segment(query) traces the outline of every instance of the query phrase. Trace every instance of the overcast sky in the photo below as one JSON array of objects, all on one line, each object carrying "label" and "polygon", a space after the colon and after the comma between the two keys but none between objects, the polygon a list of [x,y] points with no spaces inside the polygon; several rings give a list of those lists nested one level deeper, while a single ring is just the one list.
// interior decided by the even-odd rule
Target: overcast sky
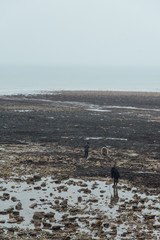
[{"label": "overcast sky", "polygon": [[20,64],[37,65],[41,64],[50,65],[61,64],[68,65],[72,64],[91,65],[143,65],[160,66],[160,0],[0,0],[0,64]]}]

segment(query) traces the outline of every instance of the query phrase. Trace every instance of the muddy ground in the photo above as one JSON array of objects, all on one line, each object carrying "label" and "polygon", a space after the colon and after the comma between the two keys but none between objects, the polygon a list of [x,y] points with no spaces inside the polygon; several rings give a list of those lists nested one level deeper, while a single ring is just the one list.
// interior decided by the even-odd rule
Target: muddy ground
[{"label": "muddy ground", "polygon": [[[98,92],[77,92],[63,91],[61,92],[54,92],[30,95],[0,96],[0,178],[1,182],[6,181],[23,182],[22,177],[28,176],[25,181],[35,182],[34,176],[47,177],[52,177],[58,181],[66,180],[70,178],[79,179],[105,180],[107,178],[110,183],[110,169],[116,159],[121,176],[120,183],[127,184],[137,187],[146,194],[158,195],[160,190],[160,145],[159,141],[160,133],[160,93]],[[84,236],[74,238],[64,232],[60,236],[46,235],[45,230],[43,233],[46,239],[88,239]],[[9,232],[2,224],[0,239],[12,239]],[[84,152],[83,148],[87,140],[90,144],[88,160],[83,158]],[[101,148],[106,145],[109,150],[108,156],[101,156]],[[96,239],[116,239],[115,235],[108,237],[104,237],[100,235]],[[40,239],[40,235],[32,236],[32,232],[29,239]],[[25,239],[25,236],[18,235],[19,239]],[[144,239],[134,237],[129,239]],[[3,187],[0,192],[4,193]],[[157,238],[147,238],[150,239],[159,239]]]}]

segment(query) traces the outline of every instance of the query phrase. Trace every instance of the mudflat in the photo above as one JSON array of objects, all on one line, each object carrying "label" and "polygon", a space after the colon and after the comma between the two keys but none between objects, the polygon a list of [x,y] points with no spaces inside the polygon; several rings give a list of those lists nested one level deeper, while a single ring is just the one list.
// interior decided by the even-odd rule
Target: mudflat
[{"label": "mudflat", "polygon": [[[4,235],[10,239],[40,239],[44,237],[48,239],[112,239],[117,236],[117,239],[138,239],[144,235],[153,239],[158,239],[158,229],[160,229],[160,219],[158,219],[159,210],[146,205],[148,195],[156,205],[159,201],[160,181],[160,162],[159,158],[160,150],[160,93],[88,91],[59,91],[30,95],[0,96],[0,157],[0,180],[1,184],[0,193],[0,204],[4,204],[0,216],[2,216],[0,232],[1,239],[5,239]],[[110,177],[110,170],[116,160],[120,175],[118,189],[120,193],[127,192],[134,195],[127,201],[126,196],[119,198],[120,206],[117,202],[103,203],[111,210],[116,203],[119,209],[114,209],[116,215],[119,211],[121,215],[129,206],[127,223],[132,222],[129,229],[117,230],[121,222],[120,216],[114,220],[114,214],[109,220],[105,214],[100,213],[98,206],[88,212],[86,217],[82,205],[93,205],[100,202],[99,198],[104,192],[111,191],[110,197],[118,194],[114,191],[106,189],[111,186],[113,181]],[[33,192],[29,198],[31,203],[24,207],[30,209],[31,220],[25,226],[25,216],[20,216],[25,200],[19,196],[18,201],[13,201],[14,194],[18,198],[16,190],[18,185],[22,192],[30,186]],[[75,185],[81,187],[78,191],[87,195],[86,202],[78,207],[77,203],[67,203],[68,199],[73,197],[74,193],[58,198],[60,194],[68,191],[70,185],[73,189]],[[46,197],[41,195],[41,204],[46,203],[46,199],[50,199],[48,204],[53,207],[46,213],[44,208],[37,210],[40,204],[34,195],[36,190],[41,194],[45,192],[44,188],[49,188],[54,185]],[[143,229],[144,222],[142,220],[141,232],[138,236],[138,230],[133,230],[143,216],[147,228]],[[84,159],[84,146],[88,141],[90,146],[88,158]],[[93,196],[92,190],[106,181],[102,189]],[[106,147],[109,153],[105,156],[101,154],[101,147]],[[63,213],[62,220],[53,216],[58,213]],[[56,191],[56,198],[51,198],[54,194],[51,190]],[[77,195],[80,203],[84,197]],[[150,222],[155,225],[150,230]],[[141,200],[143,207],[137,205]],[[90,181],[94,181],[91,189]],[[141,214],[141,218],[137,216],[137,212]],[[147,209],[151,210],[146,212],[142,210]],[[98,215],[93,215],[96,210]],[[82,230],[85,225],[86,231]],[[31,229],[28,233],[26,228]],[[14,212],[16,208],[18,213]],[[81,214],[81,218],[77,215]]]}]

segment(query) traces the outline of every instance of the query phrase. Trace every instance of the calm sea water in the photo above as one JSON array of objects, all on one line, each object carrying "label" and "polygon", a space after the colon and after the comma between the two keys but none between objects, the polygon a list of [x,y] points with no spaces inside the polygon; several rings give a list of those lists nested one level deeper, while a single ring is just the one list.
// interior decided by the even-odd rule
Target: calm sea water
[{"label": "calm sea water", "polygon": [[50,90],[48,91],[57,90],[109,90],[132,91],[143,91],[160,92],[160,68],[156,67],[126,67],[84,66],[28,66],[0,66],[0,93],[8,93],[28,91],[45,90],[43,91]]}]

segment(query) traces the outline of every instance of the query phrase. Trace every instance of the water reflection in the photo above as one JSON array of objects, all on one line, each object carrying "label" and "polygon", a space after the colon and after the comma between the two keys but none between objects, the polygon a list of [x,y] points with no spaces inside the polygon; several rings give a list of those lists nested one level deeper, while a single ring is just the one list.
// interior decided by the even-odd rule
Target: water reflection
[{"label": "water reflection", "polygon": [[110,200],[110,204],[113,205],[117,204],[119,200],[118,190],[117,186],[113,186],[113,194],[111,194]]},{"label": "water reflection", "polygon": [[[48,230],[59,227],[60,228],[66,224],[71,224],[70,221],[74,221],[77,227],[76,231],[85,232],[94,239],[98,238],[93,236],[95,232],[99,233],[98,230],[93,231],[92,229],[100,229],[99,224],[103,222],[105,224],[103,231],[106,231],[106,236],[113,236],[114,230],[107,226],[113,226],[117,228],[117,240],[122,239],[122,235],[128,235],[126,239],[134,239],[135,230],[140,223],[143,228],[144,223],[146,228],[144,231],[146,233],[150,227],[145,220],[146,215],[150,215],[151,211],[157,221],[154,225],[154,233],[156,237],[159,233],[159,217],[160,213],[159,200],[159,196],[149,195],[146,196],[144,193],[140,193],[138,189],[129,187],[129,185],[120,183],[112,188],[112,184],[107,181],[74,179],[72,178],[62,181],[50,177],[46,178],[43,178],[39,181],[35,181],[34,184],[28,184],[27,181],[22,182],[6,181],[0,177],[0,207],[0,219],[2,216],[1,226],[5,228],[18,227],[22,229],[34,229],[42,227]],[[17,205],[19,201],[22,205],[22,209],[19,210],[19,216],[25,218],[20,224],[17,220],[16,223],[17,215],[12,220],[9,215],[11,207],[14,209],[12,213],[17,212]],[[128,222],[130,218],[131,220],[133,215],[134,220],[131,224],[128,231]],[[66,220],[66,216],[71,216],[70,220]],[[67,227],[63,231],[68,231]],[[16,202],[12,201],[17,198]],[[104,221],[100,221],[102,217]],[[24,177],[28,178],[28,176],[22,176]]]}]

